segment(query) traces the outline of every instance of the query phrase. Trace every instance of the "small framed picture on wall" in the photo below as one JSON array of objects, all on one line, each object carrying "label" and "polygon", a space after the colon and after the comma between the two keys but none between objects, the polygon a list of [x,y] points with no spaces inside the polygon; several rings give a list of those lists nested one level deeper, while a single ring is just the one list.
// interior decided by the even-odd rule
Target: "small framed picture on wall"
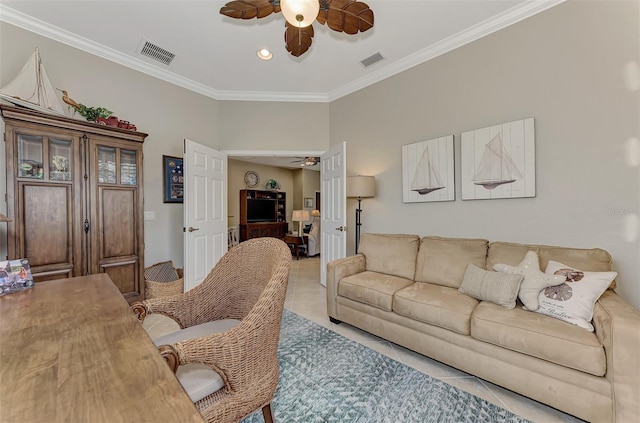
[{"label": "small framed picture on wall", "polygon": [[164,203],[183,203],[183,187],[184,183],[183,164],[183,160],[182,158],[163,155],[163,179]]},{"label": "small framed picture on wall", "polygon": [[313,209],[313,198],[309,197],[305,197],[304,200],[304,208],[309,208]]}]

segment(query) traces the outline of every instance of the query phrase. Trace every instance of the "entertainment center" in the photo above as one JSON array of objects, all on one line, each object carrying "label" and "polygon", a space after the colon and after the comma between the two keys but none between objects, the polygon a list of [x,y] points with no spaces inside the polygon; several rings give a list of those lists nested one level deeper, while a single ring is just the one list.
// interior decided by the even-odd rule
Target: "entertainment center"
[{"label": "entertainment center", "polygon": [[281,191],[257,190],[244,189],[240,191],[240,217],[239,221],[240,237],[240,241],[260,237],[267,237],[284,238],[287,232],[286,211],[286,193]]}]

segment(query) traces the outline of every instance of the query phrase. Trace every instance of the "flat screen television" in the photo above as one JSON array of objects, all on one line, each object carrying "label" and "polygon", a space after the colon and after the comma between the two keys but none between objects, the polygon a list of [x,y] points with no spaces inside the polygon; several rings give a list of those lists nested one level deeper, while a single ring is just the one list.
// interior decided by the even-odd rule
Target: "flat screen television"
[{"label": "flat screen television", "polygon": [[276,212],[277,208],[277,201],[273,199],[247,199],[247,222],[277,222],[277,216]]}]

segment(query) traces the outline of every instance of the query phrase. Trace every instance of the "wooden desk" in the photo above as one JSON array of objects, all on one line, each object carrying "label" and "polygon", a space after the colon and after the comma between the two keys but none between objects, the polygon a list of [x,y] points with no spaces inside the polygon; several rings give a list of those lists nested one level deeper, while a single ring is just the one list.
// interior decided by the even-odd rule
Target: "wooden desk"
[{"label": "wooden desk", "polygon": [[308,257],[308,235],[301,236],[293,235],[285,235],[284,242],[292,247],[292,254],[295,248],[295,255],[297,260],[299,260],[299,246],[305,246],[306,256]]},{"label": "wooden desk", "polygon": [[67,422],[71,423],[124,422],[203,422],[202,418],[185,392],[130,309],[128,303],[106,274],[88,276],[37,283],[34,288],[0,297],[0,382],[2,401],[0,408],[0,422]]}]

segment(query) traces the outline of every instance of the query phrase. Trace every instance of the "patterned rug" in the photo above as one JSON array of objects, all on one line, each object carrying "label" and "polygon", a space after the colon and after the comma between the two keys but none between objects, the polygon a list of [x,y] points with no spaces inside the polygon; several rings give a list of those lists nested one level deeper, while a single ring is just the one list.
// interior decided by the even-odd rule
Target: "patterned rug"
[{"label": "patterned rug", "polygon": [[[510,412],[473,395],[431,377],[344,337],[286,309],[283,315],[279,348],[280,378],[272,405],[277,423],[301,422],[305,423],[338,422],[356,422],[360,423],[383,422],[395,423],[428,422],[528,422]],[[244,419],[242,423],[264,423],[262,412],[258,411]]]}]

